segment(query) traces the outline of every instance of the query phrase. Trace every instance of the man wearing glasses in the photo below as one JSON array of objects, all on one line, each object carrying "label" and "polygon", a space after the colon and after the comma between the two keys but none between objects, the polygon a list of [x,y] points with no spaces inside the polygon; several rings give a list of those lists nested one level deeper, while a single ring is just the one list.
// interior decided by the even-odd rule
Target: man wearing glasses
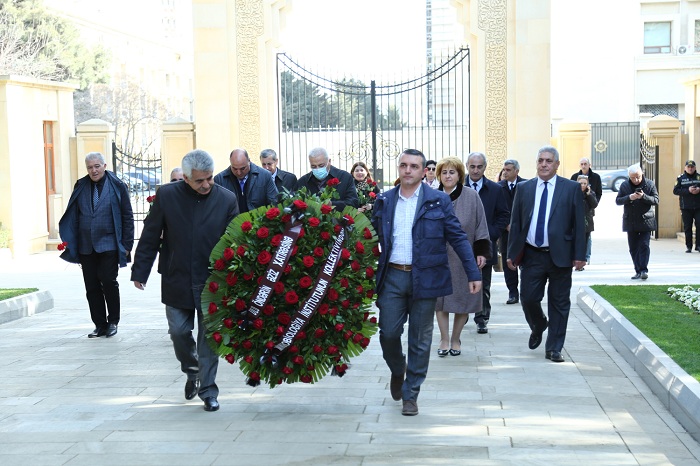
[{"label": "man wearing glasses", "polygon": [[346,205],[354,207],[358,207],[359,201],[354,182],[350,173],[332,166],[330,157],[325,149],[320,146],[311,150],[308,155],[311,171],[303,176],[296,183],[296,191],[304,187],[312,194],[316,194],[325,189],[327,181],[333,178],[337,178],[340,183],[335,187],[340,198],[332,200],[332,204],[337,210],[342,212]]}]

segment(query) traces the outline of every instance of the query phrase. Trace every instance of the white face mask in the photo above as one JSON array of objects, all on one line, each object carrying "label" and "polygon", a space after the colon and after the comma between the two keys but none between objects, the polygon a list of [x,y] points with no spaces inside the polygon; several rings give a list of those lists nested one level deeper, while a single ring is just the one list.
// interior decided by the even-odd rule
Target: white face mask
[{"label": "white face mask", "polygon": [[313,174],[318,180],[322,180],[326,178],[327,177],[329,172],[327,167],[318,167],[320,168],[311,169]]}]

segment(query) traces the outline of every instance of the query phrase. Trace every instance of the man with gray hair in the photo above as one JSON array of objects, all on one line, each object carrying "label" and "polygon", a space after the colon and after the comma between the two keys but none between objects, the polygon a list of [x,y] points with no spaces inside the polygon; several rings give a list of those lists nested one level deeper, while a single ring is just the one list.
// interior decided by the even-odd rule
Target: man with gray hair
[{"label": "man with gray hair", "polygon": [[297,179],[295,174],[282,170],[278,166],[278,158],[276,152],[272,149],[263,149],[260,154],[260,159],[262,167],[271,173],[274,182],[279,193],[290,193],[295,190]]},{"label": "man with gray hair", "polygon": [[[499,240],[499,247],[501,255],[501,260],[504,277],[509,293],[509,297],[505,304],[515,304],[519,302],[519,295],[518,286],[519,282],[517,269],[512,271],[507,265],[507,252],[508,236],[510,229],[510,223],[503,232]],[[508,210],[511,211],[516,191],[518,184],[526,180],[519,176],[519,172],[520,166],[518,161],[514,159],[506,159],[503,164],[501,180],[498,182],[504,189]]]},{"label": "man with gray hair", "polygon": [[[600,202],[602,195],[602,182],[600,176],[592,171],[590,158],[582,157],[579,162],[580,170],[572,175],[570,179],[577,182],[579,176],[583,175],[587,176],[590,189],[595,195],[598,202]],[[590,234],[588,234],[587,241],[586,262],[589,263],[591,254],[592,244],[592,240]],[[595,216],[595,208],[592,211],[592,216]]]},{"label": "man with gray hair", "polygon": [[[215,381],[218,364],[218,358],[206,341],[201,304],[201,294],[209,274],[209,258],[212,250],[222,236],[230,222],[239,212],[236,196],[230,191],[213,182],[214,163],[212,157],[202,149],[187,153],[182,162],[184,182],[171,183],[161,186],[156,196],[149,214],[144,223],[144,227],[135,255],[131,278],[136,288],[144,290],[156,256],[160,251],[159,271],[162,275],[161,286],[161,300],[165,305],[170,337],[173,343],[176,357],[180,362],[182,372],[186,374],[185,397],[188,401],[198,395],[203,400],[205,411],[215,411],[219,409],[218,397],[219,391]],[[198,322],[198,331],[196,344],[192,334],[196,314]]]},{"label": "man with gray hair", "polygon": [[350,173],[332,166],[330,158],[327,151],[323,147],[318,147],[311,150],[308,155],[311,171],[300,178],[296,185],[296,191],[304,187],[312,194],[317,194],[325,189],[328,180],[335,178],[340,182],[334,187],[339,195],[339,199],[333,199],[332,204],[336,210],[341,211],[348,205],[354,207],[358,207],[359,201],[354,181]]},{"label": "man with gray hair", "polygon": [[634,280],[639,279],[646,280],[648,276],[648,264],[650,256],[650,242],[651,232],[656,230],[655,206],[659,204],[659,195],[654,182],[645,178],[640,164],[634,164],[628,168],[629,179],[622,183],[616,197],[616,205],[623,205],[623,231],[627,233],[629,250],[636,273],[630,278]]},{"label": "man with gray hair", "polygon": [[120,317],[120,297],[117,279],[119,267],[126,267],[134,241],[134,228],[133,215],[128,187],[111,172],[106,170],[106,163],[103,155],[98,152],[90,152],[85,158],[85,163],[88,174],[77,181],[67,205],[66,210],[59,223],[59,233],[62,240],[67,244],[61,258],[69,262],[81,265],[91,317],[95,327],[88,337],[95,338],[103,336],[110,337],[116,335]]}]

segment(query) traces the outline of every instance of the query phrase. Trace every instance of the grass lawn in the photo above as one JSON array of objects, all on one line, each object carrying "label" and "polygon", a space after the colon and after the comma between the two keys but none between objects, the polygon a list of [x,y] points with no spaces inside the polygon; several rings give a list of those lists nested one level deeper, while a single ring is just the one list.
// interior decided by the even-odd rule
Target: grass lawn
[{"label": "grass lawn", "polygon": [[14,289],[0,288],[0,301],[16,297],[22,295],[38,291],[38,288],[24,288]]},{"label": "grass lawn", "polygon": [[[666,353],[670,357],[696,380],[700,381],[700,314],[696,314],[688,307],[666,294],[669,285],[618,286],[605,285],[597,285],[590,287],[609,302],[634,325]],[[672,285],[681,288],[686,285]],[[696,289],[699,285],[693,285]]]}]

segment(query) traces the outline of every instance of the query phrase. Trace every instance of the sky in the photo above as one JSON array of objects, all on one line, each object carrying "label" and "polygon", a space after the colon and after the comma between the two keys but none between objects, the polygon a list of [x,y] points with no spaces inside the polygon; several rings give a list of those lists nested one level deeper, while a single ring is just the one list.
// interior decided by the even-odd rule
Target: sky
[{"label": "sky", "polygon": [[408,69],[418,69],[425,64],[425,0],[318,0],[291,0],[292,9],[286,19],[286,25],[280,33],[282,49],[302,65],[307,65],[319,71],[337,71],[361,76],[368,73],[377,74],[390,74],[399,70],[404,73]]}]

